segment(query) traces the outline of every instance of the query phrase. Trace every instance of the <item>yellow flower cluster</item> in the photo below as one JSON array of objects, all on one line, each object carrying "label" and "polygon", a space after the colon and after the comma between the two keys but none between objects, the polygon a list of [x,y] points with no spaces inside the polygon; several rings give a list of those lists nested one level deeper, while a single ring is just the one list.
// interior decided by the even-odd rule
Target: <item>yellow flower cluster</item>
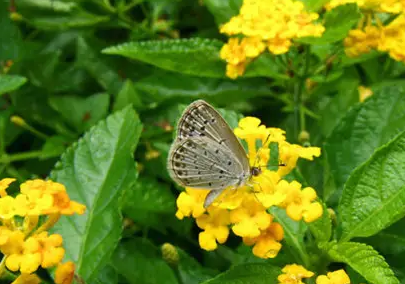
[{"label": "yellow flower cluster", "polygon": [[401,13],[405,11],[405,1],[401,0],[345,0],[331,0],[324,6],[329,10],[335,7],[346,4],[351,3],[355,3],[363,10],[370,12],[376,12],[391,13],[396,14]]},{"label": "yellow flower cluster", "polygon": [[227,62],[227,76],[234,79],[243,74],[246,66],[250,61],[262,53],[266,48],[272,53],[277,55],[282,54],[287,52],[292,44],[292,40],[298,38],[311,36],[320,37],[323,33],[325,29],[322,25],[313,23],[320,15],[306,12],[304,5],[301,1],[285,0],[269,0],[265,1],[251,0],[244,0],[241,8],[239,14],[231,19],[221,27],[220,32],[230,36],[243,35],[243,39],[234,38],[230,38],[227,44],[224,45],[219,56]]},{"label": "yellow flower cluster", "polygon": [[[405,62],[405,1],[401,0],[388,0],[384,1],[368,0],[332,0],[325,7],[329,9],[348,3],[356,3],[366,13],[359,23],[357,28],[350,31],[347,37],[344,41],[345,49],[346,54],[350,57],[356,57],[374,50],[382,52],[387,52],[391,58],[395,60]],[[383,13],[394,14],[395,19],[385,26],[376,13]]]},{"label": "yellow flower cluster", "polygon": [[[282,269],[283,274],[280,274],[278,277],[279,284],[303,284],[302,279],[305,278],[310,278],[315,275],[313,272],[306,270],[303,266],[295,264],[287,265]],[[327,275],[321,275],[316,278],[316,284],[350,284],[350,278],[343,269],[332,272],[328,272]]]},{"label": "yellow flower cluster", "polygon": [[[289,182],[281,179],[295,168],[298,158],[311,159],[320,156],[320,148],[314,147],[304,147],[288,143],[283,130],[275,128],[266,128],[258,118],[247,117],[240,120],[239,125],[234,131],[235,135],[245,141],[248,147],[248,155],[251,166],[259,167],[263,169],[260,175],[252,177],[248,184],[237,189],[227,188],[205,211],[203,204],[209,190],[204,190],[188,188],[180,194],[177,200],[178,209],[176,216],[180,219],[191,216],[196,219],[198,226],[203,230],[199,236],[199,242],[201,247],[206,250],[215,250],[218,243],[225,243],[231,229],[235,235],[242,237],[246,245],[253,246],[253,254],[261,258],[275,258],[281,248],[280,242],[283,238],[284,233],[281,225],[275,222],[273,216],[266,210],[272,206],[277,206],[286,210],[287,215],[294,220],[298,221],[302,219],[306,222],[312,222],[322,215],[323,209],[320,203],[316,201],[317,196],[315,190],[309,187],[302,189],[301,184],[296,181]],[[270,158],[270,151],[269,146],[271,142],[278,143],[279,153],[279,158],[283,165],[279,167],[277,171],[271,171],[266,168]],[[261,141],[262,147],[256,148],[257,140]]]},{"label": "yellow flower cluster", "polygon": [[45,269],[57,266],[55,279],[55,283],[60,283],[67,284],[72,282],[74,271],[74,264],[70,262],[61,263],[65,253],[65,251],[62,245],[63,240],[61,235],[57,234],[50,234],[46,231],[51,228],[59,219],[61,215],[83,214],[85,210],[85,206],[69,199],[65,188],[62,184],[50,181],[46,181],[38,179],[34,180],[30,180],[20,185],[20,193],[14,197],[7,194],[6,188],[16,179],[6,178],[0,181],[0,252],[4,255],[2,262],[6,264],[0,268],[0,276],[4,271],[5,267],[14,272],[20,272],[20,274],[13,283],[41,283],[40,278],[34,273],[40,266]]}]

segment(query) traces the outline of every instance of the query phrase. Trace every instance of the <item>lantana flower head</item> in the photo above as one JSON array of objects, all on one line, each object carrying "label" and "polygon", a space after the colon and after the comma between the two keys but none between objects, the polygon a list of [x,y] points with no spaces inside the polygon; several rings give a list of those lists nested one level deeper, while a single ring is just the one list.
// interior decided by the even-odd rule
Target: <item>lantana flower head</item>
[{"label": "lantana flower head", "polygon": [[262,230],[261,234],[257,237],[253,238],[245,237],[243,238],[243,242],[247,245],[254,245],[252,251],[255,256],[266,259],[269,258],[273,258],[277,256],[282,246],[280,242],[284,237],[284,231],[282,227],[279,223],[273,222],[264,230]]},{"label": "lantana flower head", "polygon": [[227,76],[233,79],[243,74],[246,66],[250,61],[260,55],[266,49],[273,54],[277,55],[286,53],[290,49],[293,39],[310,36],[318,37],[322,35],[325,29],[322,25],[313,22],[318,19],[319,15],[315,13],[310,13],[306,11],[304,5],[301,1],[287,0],[270,0],[266,1],[244,0],[238,15],[233,17],[221,27],[220,32],[232,36],[243,36],[242,41],[235,37],[229,39],[228,43],[223,46],[220,53],[221,58],[227,62]]},{"label": "lantana flower head", "polygon": [[[296,181],[288,182],[283,179],[284,175],[290,172],[296,165],[298,158],[302,158],[310,160],[320,155],[320,149],[316,147],[305,147],[289,144],[286,140],[284,131],[277,128],[266,128],[258,118],[252,117],[241,118],[238,126],[234,131],[235,135],[247,144],[247,155],[251,167],[256,167],[260,169],[260,173],[256,176],[252,176],[244,185],[236,189],[232,187],[223,190],[222,194],[206,209],[202,206],[209,190],[186,188],[177,199],[177,218],[192,217],[197,220],[197,225],[203,230],[199,236],[199,242],[201,247],[206,250],[213,250],[217,248],[218,244],[226,241],[231,230],[235,235],[240,236],[247,245],[253,246],[253,253],[257,256],[263,258],[272,258],[276,256],[281,248],[281,241],[283,237],[283,228],[276,222],[268,210],[272,206],[277,206],[285,210],[288,216],[294,220],[303,220],[307,222],[311,222],[322,216],[323,208],[320,203],[316,201],[317,196],[315,191],[309,187],[302,189],[302,185]],[[283,165],[278,166],[279,170],[271,170],[267,169],[271,154],[270,143],[277,143],[279,147],[279,157]],[[282,167],[287,167],[283,172]]]},{"label": "lantana flower head", "polygon": [[350,284],[351,282],[349,277],[343,269],[338,270],[333,272],[328,272],[327,275],[322,275],[318,276],[316,280],[316,284]]},{"label": "lantana flower head", "polygon": [[308,278],[313,277],[314,273],[304,268],[303,266],[295,264],[289,264],[291,265],[286,265],[282,270],[283,274],[279,275],[278,278],[279,284],[292,284],[290,283],[299,284],[303,284],[302,279],[304,278]]},{"label": "lantana flower head", "polygon": [[[63,240],[62,236],[58,234],[50,234],[46,231],[51,228],[59,219],[60,215],[84,214],[85,206],[70,199],[65,188],[62,184],[51,181],[45,181],[39,179],[28,181],[20,185],[20,192],[15,197],[8,195],[6,190],[8,186],[15,179],[2,179],[0,183],[0,251],[3,256],[3,265],[1,269],[7,269],[19,275],[12,283],[40,283],[41,279],[34,273],[41,267],[45,269],[54,267],[60,265],[66,251],[62,246]],[[70,284],[73,279],[64,278],[64,282],[60,282],[56,281],[57,284]]]},{"label": "lantana flower head", "polygon": [[206,214],[201,215],[197,220],[197,224],[201,229],[205,230],[199,234],[199,242],[201,247],[207,250],[213,250],[217,248],[217,242],[222,244],[226,241],[229,235],[229,230],[228,226],[230,223],[229,210],[213,207],[209,207]]},{"label": "lantana flower head", "polygon": [[[337,6],[349,3],[356,3],[364,13],[363,17],[359,22],[356,29],[351,30],[344,41],[346,56],[353,57],[357,57],[361,55],[375,50],[388,53],[390,57],[397,61],[405,62],[405,2],[401,0],[387,0],[383,1],[369,0],[331,0],[326,6],[327,9],[331,9]],[[394,18],[394,20],[385,25],[381,20],[378,13],[384,13],[389,15],[389,18]]]}]

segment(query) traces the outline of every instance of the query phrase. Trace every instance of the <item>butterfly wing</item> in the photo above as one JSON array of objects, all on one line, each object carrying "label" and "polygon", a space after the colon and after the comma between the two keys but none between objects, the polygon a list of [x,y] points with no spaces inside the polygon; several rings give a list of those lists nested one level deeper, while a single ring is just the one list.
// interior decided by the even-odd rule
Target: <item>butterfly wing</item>
[{"label": "butterfly wing", "polygon": [[223,189],[229,186],[241,184],[249,176],[249,169],[246,171],[236,157],[233,152],[226,147],[222,147],[219,143],[207,137],[191,137],[181,140],[176,141],[172,146],[169,152],[168,165],[168,169],[171,176],[176,182],[183,186],[195,188],[199,188],[215,190]]},{"label": "butterfly wing", "polygon": [[232,130],[220,114],[209,104],[202,100],[198,100],[188,105],[179,121],[177,131],[177,136],[180,140],[192,137],[206,137],[219,145],[219,147],[227,147],[237,158],[237,159],[244,171],[249,171],[249,162],[244,149],[238,139],[234,134]]}]

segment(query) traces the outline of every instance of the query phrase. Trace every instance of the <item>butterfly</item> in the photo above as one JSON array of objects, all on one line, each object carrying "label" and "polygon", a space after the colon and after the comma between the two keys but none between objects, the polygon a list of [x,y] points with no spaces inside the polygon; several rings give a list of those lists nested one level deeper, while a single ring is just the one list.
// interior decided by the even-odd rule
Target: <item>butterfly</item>
[{"label": "butterfly", "polygon": [[210,190],[204,202],[204,208],[207,208],[222,193],[225,188],[232,187],[235,189],[246,184],[251,177],[259,175],[262,170],[258,167],[250,167],[249,160],[243,147],[223,117],[209,104],[203,100],[197,100],[190,104],[184,111],[178,123],[176,138],[171,147],[169,152],[167,168],[172,179],[180,185],[186,187]]}]

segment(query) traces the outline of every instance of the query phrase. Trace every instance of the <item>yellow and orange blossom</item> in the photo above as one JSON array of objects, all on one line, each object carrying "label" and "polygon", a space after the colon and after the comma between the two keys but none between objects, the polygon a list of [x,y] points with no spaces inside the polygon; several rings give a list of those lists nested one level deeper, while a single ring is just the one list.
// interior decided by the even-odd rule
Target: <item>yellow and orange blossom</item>
[{"label": "yellow and orange blossom", "polygon": [[[320,155],[320,149],[316,147],[304,147],[288,143],[283,130],[276,128],[266,128],[257,117],[245,117],[239,121],[239,125],[234,131],[235,135],[246,142],[249,161],[251,166],[257,166],[263,169],[260,175],[254,176],[243,186],[237,189],[227,188],[208,208],[206,212],[203,206],[205,198],[209,191],[205,190],[188,188],[180,194],[177,200],[177,218],[181,219],[191,216],[197,220],[197,225],[203,230],[199,236],[199,242],[201,247],[206,250],[215,250],[218,243],[223,243],[227,240],[230,228],[235,235],[242,237],[244,243],[253,247],[253,253],[260,258],[271,258],[276,257],[280,249],[284,233],[281,225],[274,221],[274,217],[268,212],[269,207],[276,206],[285,209],[288,216],[292,219],[297,221],[302,219],[306,222],[311,222],[322,216],[323,208],[320,203],[316,201],[317,196],[315,190],[309,187],[302,189],[301,184],[296,181],[290,182],[285,181],[283,177],[292,171],[296,165],[298,158],[302,158],[310,160]],[[279,147],[279,159],[287,166],[280,166],[278,170],[273,170],[266,169],[270,159],[270,143],[277,143]],[[258,141],[262,145],[258,150],[256,145]]]},{"label": "yellow and orange blossom", "polygon": [[305,278],[309,278],[313,276],[314,274],[313,272],[306,270],[303,266],[295,264],[290,264],[292,265],[286,265],[282,270],[283,274],[280,274],[278,277],[279,284],[303,284],[302,279]]},{"label": "yellow and orange blossom", "polygon": [[[63,240],[62,236],[58,234],[50,234],[46,231],[52,227],[59,219],[61,215],[83,214],[86,208],[85,206],[74,201],[70,200],[65,187],[61,184],[49,180],[45,181],[40,179],[30,180],[20,185],[20,193],[14,197],[7,195],[6,187],[15,180],[7,178],[0,181],[0,251],[3,255],[3,268],[21,274],[14,280],[13,284],[24,283],[41,283],[41,279],[35,273],[40,266],[45,269],[57,266],[59,267],[66,251],[62,246]],[[63,277],[63,281],[56,281],[56,283],[70,284],[73,278]],[[57,274],[61,275],[60,269],[66,271],[70,263],[57,270]]]},{"label": "yellow and orange blossom", "polygon": [[287,53],[290,48],[294,39],[311,36],[316,37],[320,37],[323,33],[325,29],[322,25],[313,23],[318,19],[319,15],[315,13],[310,13],[306,11],[304,5],[301,1],[287,0],[270,0],[266,1],[244,0],[238,15],[232,18],[220,28],[220,32],[232,36],[244,36],[240,41],[237,37],[230,38],[227,44],[225,44],[221,50],[220,55],[227,63],[226,75],[233,79],[243,75],[247,64],[266,50],[276,55]]}]

